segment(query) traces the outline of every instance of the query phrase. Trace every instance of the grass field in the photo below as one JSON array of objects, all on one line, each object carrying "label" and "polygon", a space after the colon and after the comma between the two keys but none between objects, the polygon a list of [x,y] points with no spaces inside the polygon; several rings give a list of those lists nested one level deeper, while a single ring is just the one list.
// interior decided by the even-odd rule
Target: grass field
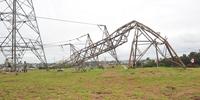
[{"label": "grass field", "polygon": [[13,73],[0,73],[0,100],[11,100],[15,99],[20,100],[78,100],[126,100],[170,100],[200,100],[200,69],[196,68],[190,68],[185,70],[178,68],[141,68],[124,70],[123,68],[112,68],[108,69],[95,69],[85,72],[75,72],[71,69],[67,69],[63,72],[59,72],[52,70],[48,72],[43,70],[39,70],[31,71],[27,73],[19,73],[17,76]]}]

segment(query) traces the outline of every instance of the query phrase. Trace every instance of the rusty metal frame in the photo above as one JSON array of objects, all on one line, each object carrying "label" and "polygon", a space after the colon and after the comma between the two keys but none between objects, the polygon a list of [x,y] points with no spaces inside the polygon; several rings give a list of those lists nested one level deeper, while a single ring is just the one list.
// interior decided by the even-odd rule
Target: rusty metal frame
[{"label": "rusty metal frame", "polygon": [[[103,39],[109,37],[109,33],[107,28],[106,25],[98,25],[98,26],[101,30],[103,33],[103,38],[102,36]],[[117,55],[116,49],[115,48],[111,50],[108,52],[116,61],[118,65],[119,63],[120,65],[120,62]],[[109,46],[112,46],[113,44],[113,42],[108,40],[105,41],[107,41]]]},{"label": "rusty metal frame", "polygon": [[[111,34],[105,38],[84,48],[72,54],[73,57],[74,58],[69,61],[72,65],[77,66],[79,66],[84,62],[90,59],[98,56],[102,54],[110,51],[113,50],[128,41],[128,37],[130,33],[130,31],[135,30],[129,59],[129,65],[130,67],[135,66],[137,66],[137,62],[141,59],[144,54],[148,51],[151,46],[155,46],[156,50],[157,60],[158,63],[158,53],[159,53],[165,58],[169,58],[163,53],[162,53],[159,47],[159,45],[165,45],[165,46],[167,49],[167,51],[172,59],[167,59],[170,61],[178,65],[179,66],[185,66],[183,62],[180,59],[174,50],[170,45],[166,39],[160,36],[160,34],[159,34],[143,24],[134,20],[126,24],[119,28]],[[149,45],[142,53],[139,49],[139,44],[142,42],[148,42],[149,44]],[[139,38],[142,34],[143,35],[147,38],[148,41],[140,41]],[[92,50],[92,52],[87,52],[90,50]],[[158,41],[159,39],[159,43]],[[139,56],[138,54],[139,52]]]}]

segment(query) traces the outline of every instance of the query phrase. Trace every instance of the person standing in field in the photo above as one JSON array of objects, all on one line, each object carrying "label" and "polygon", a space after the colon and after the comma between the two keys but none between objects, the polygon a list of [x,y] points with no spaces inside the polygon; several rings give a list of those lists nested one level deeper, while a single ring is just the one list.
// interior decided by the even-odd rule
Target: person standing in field
[{"label": "person standing in field", "polygon": [[25,72],[27,72],[27,65],[26,61],[24,61],[24,65],[23,70]]}]

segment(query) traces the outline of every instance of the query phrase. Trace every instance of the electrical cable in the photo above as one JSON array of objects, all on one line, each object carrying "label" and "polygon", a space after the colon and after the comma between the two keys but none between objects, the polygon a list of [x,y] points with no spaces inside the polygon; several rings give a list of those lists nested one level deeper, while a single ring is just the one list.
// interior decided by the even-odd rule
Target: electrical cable
[{"label": "electrical cable", "polygon": [[[82,38],[86,36],[88,36],[88,34],[83,35],[81,36],[70,40],[58,42],[53,42],[44,44],[44,46],[52,45],[51,46],[53,45],[56,46],[67,45],[65,44],[70,44],[71,41],[79,40],[80,42],[80,38]],[[78,44],[77,43],[77,45],[78,45]],[[81,45],[81,44],[80,43],[80,45]]]},{"label": "electrical cable", "polygon": [[[97,24],[85,22],[76,21],[68,20],[54,18],[46,17],[37,16],[36,18],[48,20],[61,21],[62,22],[75,23],[80,24],[91,25],[100,27],[101,26],[106,26],[102,24]],[[44,46],[50,45],[56,43],[61,43],[62,42],[62,44],[56,45],[53,46],[59,46],[64,45],[69,43],[66,42],[72,42],[70,41],[78,40],[83,37],[88,36],[88,34],[84,34],[86,35],[83,35],[77,38],[66,41],[56,42],[48,43],[49,44],[44,44]],[[100,29],[102,32],[101,28]]]},{"label": "electrical cable", "polygon": [[103,24],[97,24],[84,22],[77,21],[67,20],[54,18],[47,17],[43,17],[37,16],[36,18],[50,20],[59,21],[63,22],[74,23],[81,24],[92,25],[96,26],[101,25]]}]

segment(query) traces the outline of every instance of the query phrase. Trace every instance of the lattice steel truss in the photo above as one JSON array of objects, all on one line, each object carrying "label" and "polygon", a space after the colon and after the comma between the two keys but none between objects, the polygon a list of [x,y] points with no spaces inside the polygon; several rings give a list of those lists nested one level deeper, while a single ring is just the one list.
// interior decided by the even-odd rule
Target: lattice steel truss
[{"label": "lattice steel truss", "polygon": [[[98,25],[98,27],[102,30],[103,34],[103,39],[109,37],[109,33],[107,28],[106,25]],[[108,52],[108,53],[114,58],[119,65],[120,62],[117,55],[116,49],[115,48],[111,50]],[[111,41],[107,41],[107,42],[111,47],[113,44],[113,42]]]},{"label": "lattice steel truss", "polygon": [[[156,48],[157,62],[158,64],[158,54],[167,59],[173,63],[178,65],[179,66],[185,66],[183,62],[180,59],[174,50],[170,45],[166,39],[162,37],[156,32],[143,24],[136,21],[132,21],[128,23],[119,28],[111,34],[105,38],[84,48],[75,52],[70,56],[72,56],[71,63],[72,65],[77,66],[81,65],[83,62],[95,57],[96,57],[102,54],[110,51],[113,50],[123,44],[127,42],[129,34],[133,32],[134,35],[131,50],[129,60],[129,66],[131,67],[133,66],[137,66],[137,62],[140,60],[149,49],[152,45],[153,46]],[[141,51],[139,46],[141,46],[142,45],[147,45],[146,48]],[[165,47],[166,49],[167,50],[163,52],[160,48],[161,45]],[[169,56],[166,55],[169,54]]]},{"label": "lattice steel truss", "polygon": [[47,63],[42,41],[39,28],[38,25],[34,8],[32,0],[0,0],[0,45],[0,49],[3,54],[7,59],[11,59],[12,60],[14,69],[16,69],[16,64],[20,61],[21,61],[27,51],[32,51],[32,52],[41,62],[42,63],[46,65]]},{"label": "lattice steel truss", "polygon": [[[70,44],[70,55],[69,59],[66,59],[66,62],[69,64],[73,63],[77,58],[76,54],[77,55],[79,54],[77,54],[79,50],[76,49],[75,45],[74,45],[70,43],[69,46]],[[87,47],[94,44],[89,34],[86,34],[87,38],[86,39],[85,46],[83,47]],[[88,49],[84,54],[83,56],[89,56],[86,54],[90,54],[92,55],[96,52],[92,49],[88,50],[90,49]],[[97,64],[97,66],[99,61],[98,57],[99,56],[96,56],[92,58]],[[85,62],[86,61],[84,61],[80,63],[82,64],[83,66]]]}]

